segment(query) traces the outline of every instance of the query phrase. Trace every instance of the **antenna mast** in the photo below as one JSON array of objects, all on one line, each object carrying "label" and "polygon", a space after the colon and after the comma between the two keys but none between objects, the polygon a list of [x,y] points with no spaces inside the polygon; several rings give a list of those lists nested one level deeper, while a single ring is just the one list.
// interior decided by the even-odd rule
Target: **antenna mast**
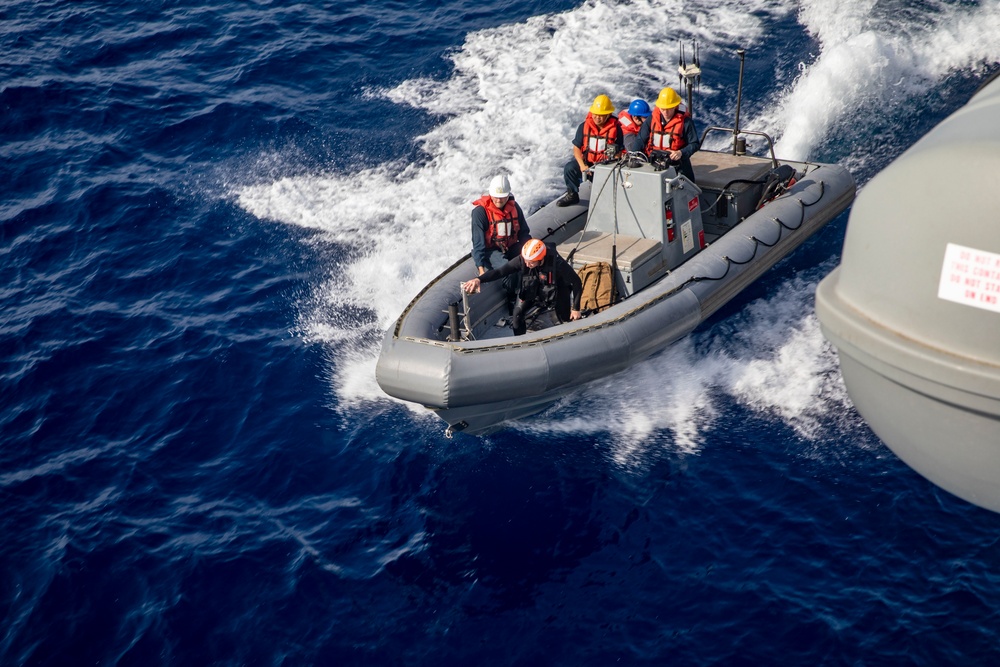
[{"label": "antenna mast", "polygon": [[680,53],[678,69],[680,80],[680,86],[682,91],[686,91],[688,112],[689,114],[694,115],[694,91],[700,92],[701,69],[700,66],[700,53],[697,42],[692,42],[692,56],[693,60],[691,64],[687,63],[685,50],[683,42],[680,45]]},{"label": "antenna mast", "polygon": [[744,69],[745,53],[745,49],[738,49],[737,54],[740,60],[739,75],[737,94],[737,99],[735,117],[735,126],[733,129],[733,154],[738,155],[745,151],[745,140],[741,148],[739,139],[740,127],[740,114],[742,99]]}]

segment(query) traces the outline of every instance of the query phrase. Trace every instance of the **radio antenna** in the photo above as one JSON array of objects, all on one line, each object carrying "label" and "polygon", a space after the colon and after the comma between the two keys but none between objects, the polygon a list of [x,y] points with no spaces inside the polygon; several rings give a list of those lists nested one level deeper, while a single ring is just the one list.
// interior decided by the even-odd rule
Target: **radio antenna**
[{"label": "radio antenna", "polygon": [[678,69],[680,80],[680,84],[682,91],[686,92],[687,100],[688,113],[694,116],[694,96],[695,92],[700,92],[701,69],[700,66],[700,54],[697,43],[693,41],[692,46],[692,52],[693,62],[688,64],[685,51],[684,44],[680,44],[680,55]]}]

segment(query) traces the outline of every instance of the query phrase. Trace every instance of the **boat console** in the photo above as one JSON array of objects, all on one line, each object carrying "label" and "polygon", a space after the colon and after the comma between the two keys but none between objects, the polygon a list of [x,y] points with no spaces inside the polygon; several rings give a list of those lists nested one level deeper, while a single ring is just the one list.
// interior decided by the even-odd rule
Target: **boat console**
[{"label": "boat console", "polygon": [[559,244],[558,252],[578,270],[592,262],[604,262],[614,267],[619,298],[628,297],[654,282],[699,252],[706,245],[702,223],[699,187],[671,167],[662,168],[646,161],[627,157],[619,162],[595,166],[586,227]]}]

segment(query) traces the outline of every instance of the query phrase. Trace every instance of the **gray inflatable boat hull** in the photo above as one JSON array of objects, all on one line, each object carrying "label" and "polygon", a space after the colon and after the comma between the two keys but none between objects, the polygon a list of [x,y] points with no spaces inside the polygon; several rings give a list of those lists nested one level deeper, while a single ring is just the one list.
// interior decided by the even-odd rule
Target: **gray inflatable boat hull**
[{"label": "gray inflatable boat hull", "polygon": [[[449,432],[460,430],[474,435],[491,431],[504,422],[537,413],[583,384],[624,370],[658,352],[688,333],[852,203],[856,186],[850,172],[837,165],[824,165],[811,171],[789,191],[749,217],[651,286],[598,314],[516,337],[460,341],[442,340],[441,329],[449,305],[459,298],[459,284],[477,274],[468,255],[433,280],[407,307],[385,337],[376,372],[378,383],[388,395],[428,407],[449,425]],[[563,208],[548,205],[529,218],[529,226],[537,238],[547,229],[547,240],[558,242],[583,227],[590,191],[584,183],[581,205]]]}]

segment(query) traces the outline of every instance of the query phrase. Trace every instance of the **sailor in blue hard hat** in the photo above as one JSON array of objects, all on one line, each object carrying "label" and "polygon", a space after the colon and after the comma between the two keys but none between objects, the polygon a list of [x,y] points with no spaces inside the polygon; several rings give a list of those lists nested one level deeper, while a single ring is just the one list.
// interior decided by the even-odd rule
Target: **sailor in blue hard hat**
[{"label": "sailor in blue hard hat", "polygon": [[623,132],[624,146],[627,151],[642,151],[645,147],[639,142],[638,135],[640,130],[645,120],[649,117],[651,112],[648,103],[642,99],[636,99],[631,102],[628,108],[621,111],[618,116]]}]

